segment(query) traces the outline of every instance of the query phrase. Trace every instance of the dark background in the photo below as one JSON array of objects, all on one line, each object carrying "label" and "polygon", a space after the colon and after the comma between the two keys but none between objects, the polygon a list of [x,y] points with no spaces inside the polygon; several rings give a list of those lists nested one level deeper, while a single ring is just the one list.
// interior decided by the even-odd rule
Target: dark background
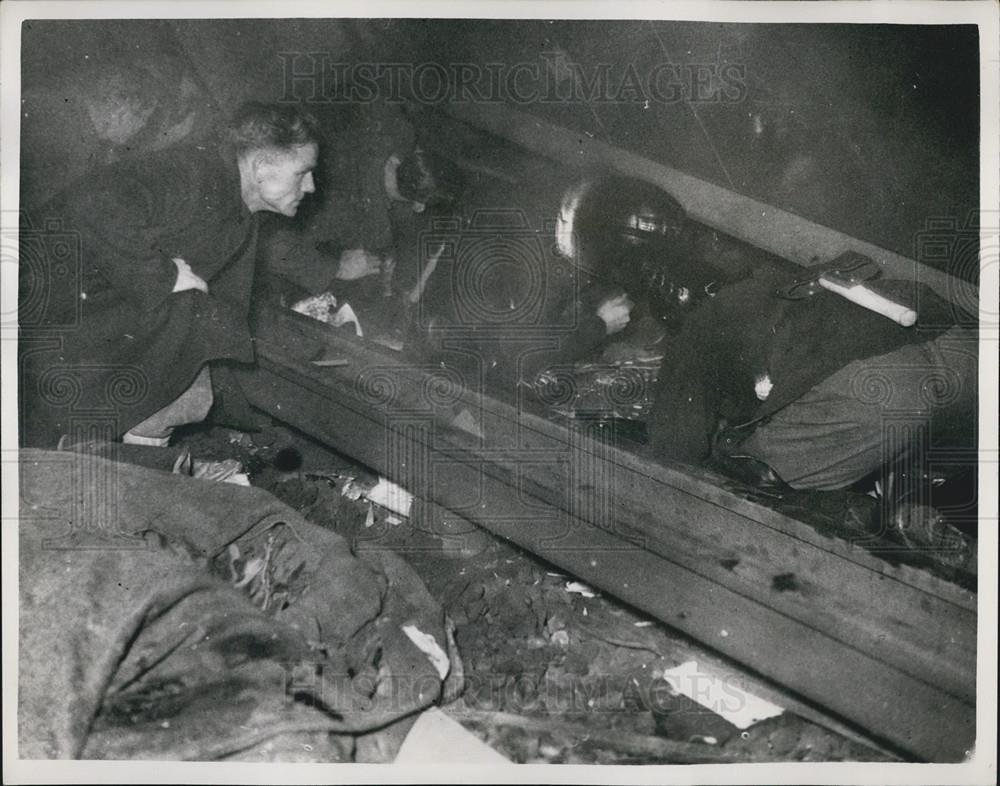
[{"label": "dark background", "polygon": [[[58,21],[25,22],[22,33],[22,207],[32,209],[92,165],[186,140],[209,139],[218,121],[243,100],[279,100],[285,88],[281,53],[321,53],[341,62],[544,63],[542,52],[589,67],[606,62],[615,74],[631,62],[641,74],[666,61],[682,69],[693,64],[730,64],[743,70],[740,100],[640,104],[579,101],[521,104],[517,108],[905,255],[918,257],[917,238],[929,220],[951,217],[963,227],[979,204],[979,42],[975,26],[782,25],[620,21],[425,20],[286,20]],[[974,264],[924,260],[970,280],[979,274]],[[327,126],[350,123],[351,105],[325,106]]]}]

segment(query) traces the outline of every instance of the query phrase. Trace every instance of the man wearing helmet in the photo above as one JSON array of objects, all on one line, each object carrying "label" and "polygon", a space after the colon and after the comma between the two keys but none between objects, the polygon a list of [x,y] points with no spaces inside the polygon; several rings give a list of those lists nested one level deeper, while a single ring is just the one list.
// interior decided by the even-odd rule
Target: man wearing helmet
[{"label": "man wearing helmet", "polygon": [[[709,465],[753,483],[765,482],[805,490],[840,490],[869,479],[883,466],[906,460],[911,483],[927,480],[924,462],[929,444],[974,447],[977,397],[978,339],[975,319],[918,283],[872,280],[869,287],[914,310],[916,324],[906,327],[818,286],[800,298],[801,283],[816,280],[820,273],[795,266],[757,265],[737,282],[694,254],[682,209],[670,196],[649,184],[625,178],[611,178],[569,191],[559,223],[561,252],[605,283],[580,314],[604,322],[606,336],[621,331],[630,321],[631,302],[643,300],[667,333],[648,428],[651,453],[660,460]],[[875,278],[880,271],[872,261],[858,255],[844,255],[860,263]],[[840,258],[825,267],[835,270]]]},{"label": "man wearing helmet", "polygon": [[609,336],[623,331],[632,320],[633,310],[656,321],[663,332],[676,332],[685,316],[697,303],[711,295],[731,275],[718,268],[693,264],[691,237],[684,209],[671,195],[647,182],[619,176],[611,176],[585,182],[569,191],[563,199],[557,226],[557,239],[561,252],[572,260],[585,279],[580,295],[594,311],[580,314],[585,321],[590,313],[604,323],[604,334]]},{"label": "man wearing helmet", "polygon": [[618,354],[661,354],[666,337],[676,333],[697,304],[713,296],[720,288],[746,274],[744,263],[705,253],[698,233],[687,219],[684,209],[669,193],[647,182],[622,176],[605,176],[588,179],[568,189],[562,199],[556,224],[556,243],[559,254],[572,262],[570,285],[566,287],[551,323],[561,326],[575,326],[571,333],[561,335],[558,348],[532,352],[523,359],[520,380],[536,386],[543,370],[594,357],[602,351],[607,358]]}]

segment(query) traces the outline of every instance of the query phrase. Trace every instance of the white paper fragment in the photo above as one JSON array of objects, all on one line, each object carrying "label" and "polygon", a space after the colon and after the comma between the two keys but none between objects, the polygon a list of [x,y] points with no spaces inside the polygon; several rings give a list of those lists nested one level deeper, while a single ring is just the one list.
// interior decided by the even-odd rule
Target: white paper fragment
[{"label": "white paper fragment", "polygon": [[511,762],[438,708],[431,708],[420,714],[401,745],[394,761],[395,764],[439,765],[452,763],[465,765],[474,764],[484,765],[511,764]]},{"label": "white paper fragment", "polygon": [[646,621],[637,621],[633,623],[633,626],[642,628],[651,626],[653,624],[652,621],[644,620]]},{"label": "white paper fragment", "polygon": [[722,677],[702,670],[698,663],[692,660],[671,669],[664,670],[662,676],[674,690],[721,716],[740,729],[745,729],[762,720],[782,714],[784,709],[743,689],[740,678],[733,674]]},{"label": "white paper fragment", "polygon": [[387,515],[385,519],[386,523],[392,526],[397,526],[402,523],[403,520],[399,517],[395,515]]},{"label": "white paper fragment", "polygon": [[578,594],[586,598],[593,598],[597,596],[595,592],[587,585],[582,582],[576,581],[571,581],[566,584],[565,588],[567,592]]},{"label": "white paper fragment", "polygon": [[469,433],[477,437],[481,438],[485,435],[468,408],[463,408],[459,414],[452,420],[452,425]]},{"label": "white paper fragment", "polygon": [[756,378],[754,388],[756,397],[762,401],[766,400],[769,396],[773,388],[773,383],[767,373],[764,373]]},{"label": "white paper fragment", "polygon": [[306,298],[297,302],[291,307],[293,311],[317,320],[329,323],[332,319],[337,303],[336,297],[331,293],[323,293],[318,295]]},{"label": "white paper fragment", "polygon": [[363,490],[351,480],[344,484],[341,494],[350,501],[356,501],[361,498],[364,492]]},{"label": "white paper fragment", "polygon": [[369,504],[364,525],[365,528],[371,528],[374,524],[374,509],[373,505]]},{"label": "white paper fragment", "polygon": [[445,680],[450,670],[450,662],[447,654],[440,646],[433,635],[421,631],[414,625],[403,625],[402,630],[418,649],[426,655],[439,674],[440,679]]},{"label": "white paper fragment", "polygon": [[363,338],[363,332],[359,322],[358,318],[350,304],[344,303],[332,316],[330,323],[335,327],[340,327],[346,324],[353,323],[355,328],[356,335]]},{"label": "white paper fragment", "polygon": [[412,495],[404,489],[388,480],[380,477],[378,483],[370,490],[365,495],[370,501],[404,517],[409,517],[413,499]]}]

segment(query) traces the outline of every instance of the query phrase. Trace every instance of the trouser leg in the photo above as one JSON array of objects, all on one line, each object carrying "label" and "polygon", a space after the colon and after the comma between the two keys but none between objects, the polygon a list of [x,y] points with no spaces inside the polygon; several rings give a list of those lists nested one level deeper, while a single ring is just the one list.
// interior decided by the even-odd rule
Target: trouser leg
[{"label": "trouser leg", "polygon": [[188,388],[175,400],[130,430],[123,438],[123,442],[132,444],[167,445],[175,427],[186,424],[201,422],[206,418],[213,402],[212,384],[209,366],[205,365]]},{"label": "trouser leg", "polygon": [[903,347],[889,354],[851,363],[815,386],[799,399],[777,413],[745,442],[742,449],[772,466],[785,481],[797,488],[828,490],[846,488],[908,450],[927,451],[932,427],[943,425],[951,433],[955,424],[966,426],[956,430],[970,432],[969,421],[975,422],[978,372],[978,338],[977,331],[955,327],[931,342]]}]

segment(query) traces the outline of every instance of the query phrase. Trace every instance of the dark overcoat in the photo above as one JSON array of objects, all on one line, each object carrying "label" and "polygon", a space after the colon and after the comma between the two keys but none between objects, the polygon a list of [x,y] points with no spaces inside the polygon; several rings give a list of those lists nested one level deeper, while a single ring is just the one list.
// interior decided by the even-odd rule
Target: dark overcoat
[{"label": "dark overcoat", "polygon": [[[213,377],[227,400],[244,403],[226,364],[254,362],[254,352],[248,321],[257,257],[258,219],[243,204],[237,165],[214,149],[181,147],[99,168],[64,191],[35,216],[21,216],[21,349],[22,441],[28,444],[45,443],[95,422],[104,437],[110,429],[118,437],[182,394],[205,363],[212,363]],[[208,294],[194,290],[172,293],[177,277],[175,258],[183,258],[208,285]]]}]

